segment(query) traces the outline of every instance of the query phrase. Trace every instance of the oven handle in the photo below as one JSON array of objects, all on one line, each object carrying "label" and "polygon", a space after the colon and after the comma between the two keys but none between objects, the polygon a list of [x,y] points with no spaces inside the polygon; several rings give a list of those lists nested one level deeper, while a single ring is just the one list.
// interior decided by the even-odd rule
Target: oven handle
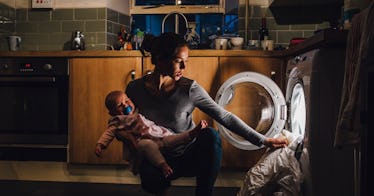
[{"label": "oven handle", "polygon": [[36,77],[0,77],[0,82],[55,82],[56,80],[56,78],[54,77],[43,77],[40,76]]}]

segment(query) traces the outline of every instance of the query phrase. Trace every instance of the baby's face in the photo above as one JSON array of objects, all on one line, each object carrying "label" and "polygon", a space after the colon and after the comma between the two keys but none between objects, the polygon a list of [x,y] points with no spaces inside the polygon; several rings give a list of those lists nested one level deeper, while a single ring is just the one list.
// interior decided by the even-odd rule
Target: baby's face
[{"label": "baby's face", "polygon": [[132,110],[129,114],[132,114],[135,108],[135,107],[132,101],[128,98],[126,94],[120,94],[122,95],[118,97],[116,101],[116,114],[119,115],[124,115],[124,112],[123,112],[126,107],[129,106],[133,109]]}]

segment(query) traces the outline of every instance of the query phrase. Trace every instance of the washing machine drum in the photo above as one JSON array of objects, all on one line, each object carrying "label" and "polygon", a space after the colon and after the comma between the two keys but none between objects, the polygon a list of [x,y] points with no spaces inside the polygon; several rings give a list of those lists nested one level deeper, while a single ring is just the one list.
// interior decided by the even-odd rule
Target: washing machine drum
[{"label": "washing machine drum", "polygon": [[[215,100],[218,104],[237,116],[253,129],[258,132],[268,137],[273,137],[281,131],[284,127],[287,116],[287,109],[284,96],[278,85],[267,76],[254,72],[242,72],[233,76],[224,82],[217,93]],[[254,145],[240,136],[234,133],[218,123],[218,130],[223,137],[234,146],[240,149],[247,150],[255,150],[261,148]]]}]

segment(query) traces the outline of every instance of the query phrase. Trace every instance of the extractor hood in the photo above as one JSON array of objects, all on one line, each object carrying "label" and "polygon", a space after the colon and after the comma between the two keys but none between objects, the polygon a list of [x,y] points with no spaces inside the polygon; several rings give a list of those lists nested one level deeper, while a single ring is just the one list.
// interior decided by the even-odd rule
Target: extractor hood
[{"label": "extractor hood", "polygon": [[296,24],[316,24],[328,21],[332,27],[337,26],[341,17],[344,1],[345,0],[273,0],[269,7],[275,19],[276,23],[281,25]]}]

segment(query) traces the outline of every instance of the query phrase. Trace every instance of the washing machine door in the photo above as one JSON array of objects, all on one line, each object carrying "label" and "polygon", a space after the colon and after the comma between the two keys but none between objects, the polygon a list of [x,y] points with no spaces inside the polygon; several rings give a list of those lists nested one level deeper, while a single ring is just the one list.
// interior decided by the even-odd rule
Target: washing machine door
[{"label": "washing machine door", "polygon": [[306,75],[303,79],[299,77],[301,76],[300,71],[295,66],[290,72],[288,79],[286,90],[286,98],[289,111],[288,114],[288,120],[286,129],[293,133],[295,133],[301,136],[301,138],[306,138],[306,101],[304,85],[304,81],[310,82]]},{"label": "washing machine door", "polygon": [[[233,76],[223,83],[217,93],[215,100],[218,104],[237,116],[249,125],[254,130],[268,137],[273,137],[283,129],[287,115],[287,109],[284,97],[279,87],[267,76],[254,72],[242,72]],[[240,149],[247,150],[256,150],[260,148],[246,140],[242,137],[234,133],[218,123],[218,130],[223,137],[234,146]]]}]

